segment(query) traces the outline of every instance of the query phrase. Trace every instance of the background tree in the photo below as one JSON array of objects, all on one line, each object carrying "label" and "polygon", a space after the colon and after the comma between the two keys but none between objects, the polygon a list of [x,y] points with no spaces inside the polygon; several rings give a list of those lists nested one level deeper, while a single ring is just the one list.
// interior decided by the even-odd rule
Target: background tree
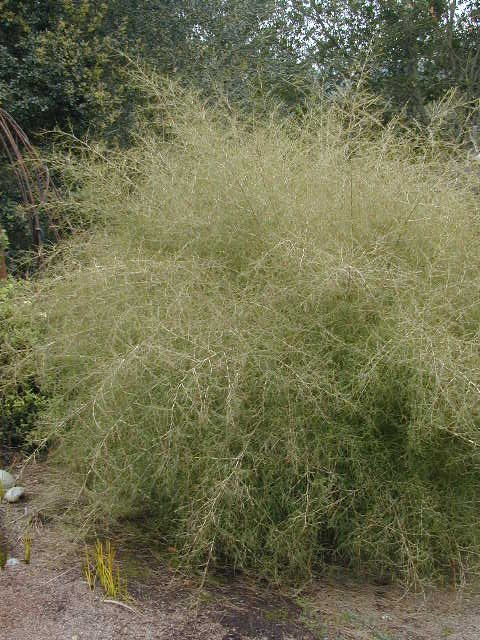
[{"label": "background tree", "polygon": [[292,0],[289,4],[289,18],[295,27],[297,48],[303,48],[304,54],[327,87],[335,86],[355,77],[361,70],[366,73],[366,80],[371,91],[382,94],[395,112],[406,108],[408,115],[424,123],[427,118],[425,108],[428,103],[441,97],[451,88],[457,88],[470,98],[478,98],[480,94],[479,78],[480,32],[479,26],[480,4],[478,0],[459,4],[454,0],[350,0],[346,2],[337,0]]},{"label": "background tree", "polygon": [[210,0],[206,1],[194,0],[189,5],[188,11],[191,21],[191,43],[192,49],[185,66],[187,75],[205,87],[219,87],[233,99],[254,104],[256,98],[270,96],[291,106],[303,96],[313,78],[310,62],[303,57],[291,32],[292,25],[288,18],[285,5],[277,0]]}]

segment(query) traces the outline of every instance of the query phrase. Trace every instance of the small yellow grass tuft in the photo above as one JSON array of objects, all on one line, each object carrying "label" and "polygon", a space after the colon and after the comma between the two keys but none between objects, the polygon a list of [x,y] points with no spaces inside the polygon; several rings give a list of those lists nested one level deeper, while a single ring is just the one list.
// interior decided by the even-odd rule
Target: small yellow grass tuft
[{"label": "small yellow grass tuft", "polygon": [[24,553],[24,560],[25,564],[30,564],[31,558],[31,552],[33,539],[31,533],[30,520],[29,520],[25,529],[23,537]]},{"label": "small yellow grass tuft", "polygon": [[82,572],[91,591],[95,590],[97,576],[90,553],[88,547],[85,547],[85,558],[83,563]]},{"label": "small yellow grass tuft", "polygon": [[113,599],[125,601],[129,599],[127,584],[127,580],[121,576],[119,568],[115,566],[115,560],[116,552],[109,539],[104,543],[97,539],[92,555],[87,547],[85,551],[85,559],[83,569],[83,574],[91,590],[95,590],[97,579],[100,584],[106,596]]}]

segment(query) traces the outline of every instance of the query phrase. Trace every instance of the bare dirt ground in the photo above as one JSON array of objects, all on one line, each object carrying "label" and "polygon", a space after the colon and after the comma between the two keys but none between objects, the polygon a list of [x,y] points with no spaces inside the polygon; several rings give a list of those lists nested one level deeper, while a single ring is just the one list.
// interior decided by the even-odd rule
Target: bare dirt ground
[{"label": "bare dirt ground", "polygon": [[209,582],[201,587],[198,580],[182,577],[154,558],[142,557],[133,565],[125,564],[132,599],[127,606],[105,600],[99,591],[91,593],[81,574],[82,550],[75,546],[55,521],[42,518],[40,508],[44,487],[42,466],[38,466],[23,474],[28,493],[26,501],[20,504],[0,506],[0,533],[8,543],[9,556],[23,559],[22,537],[28,517],[34,517],[32,563],[8,567],[0,573],[0,640],[168,640],[480,640],[480,592],[471,588],[458,591],[434,591],[424,594],[406,594],[396,587],[343,579],[320,580],[299,591],[269,589],[249,579],[221,579]]}]

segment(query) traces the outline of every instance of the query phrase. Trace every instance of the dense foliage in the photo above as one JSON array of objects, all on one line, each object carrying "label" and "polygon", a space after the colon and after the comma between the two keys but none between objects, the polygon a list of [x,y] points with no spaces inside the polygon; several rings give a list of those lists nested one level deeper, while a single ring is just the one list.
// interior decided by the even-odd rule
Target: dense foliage
[{"label": "dense foliage", "polygon": [[19,363],[24,355],[29,353],[30,349],[38,342],[39,335],[30,325],[17,319],[14,307],[14,298],[18,295],[21,285],[15,284],[12,280],[0,285],[0,454],[6,454],[10,451],[26,445],[30,434],[35,425],[39,412],[46,407],[45,399],[36,382],[34,376],[21,376],[17,378],[17,371]]},{"label": "dense foliage", "polygon": [[44,128],[51,129],[56,125],[65,126],[72,122],[78,132],[87,128],[96,120],[99,113],[105,117],[115,112],[111,92],[106,90],[109,68],[109,49],[112,45],[111,36],[103,29],[107,4],[92,3],[87,0],[76,2],[69,0],[51,0],[47,2],[7,0],[2,0],[0,8],[0,102],[21,124],[27,132],[32,133]]}]

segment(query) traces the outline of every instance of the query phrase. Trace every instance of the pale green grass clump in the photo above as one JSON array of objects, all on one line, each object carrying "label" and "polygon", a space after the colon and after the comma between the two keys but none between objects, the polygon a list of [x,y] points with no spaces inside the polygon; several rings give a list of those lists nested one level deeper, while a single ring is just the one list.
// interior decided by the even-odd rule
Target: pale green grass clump
[{"label": "pale green grass clump", "polygon": [[88,178],[76,205],[101,219],[94,231],[71,242],[37,286],[32,303],[19,306],[46,330],[34,358],[36,370],[51,401],[37,435],[52,442],[52,456],[78,484],[92,520],[115,523],[135,519],[159,543],[176,547],[181,557],[197,566],[216,565],[257,572],[270,578],[303,577],[333,561],[363,572],[392,575],[411,584],[440,576],[457,579],[477,569],[480,550],[480,223],[474,194],[453,184],[432,155],[414,158],[405,144],[365,113],[345,119],[338,111],[321,109],[298,122],[245,123],[186,96],[161,101],[159,114],[168,127],[146,128],[135,149],[103,159],[94,155],[83,170]]}]

